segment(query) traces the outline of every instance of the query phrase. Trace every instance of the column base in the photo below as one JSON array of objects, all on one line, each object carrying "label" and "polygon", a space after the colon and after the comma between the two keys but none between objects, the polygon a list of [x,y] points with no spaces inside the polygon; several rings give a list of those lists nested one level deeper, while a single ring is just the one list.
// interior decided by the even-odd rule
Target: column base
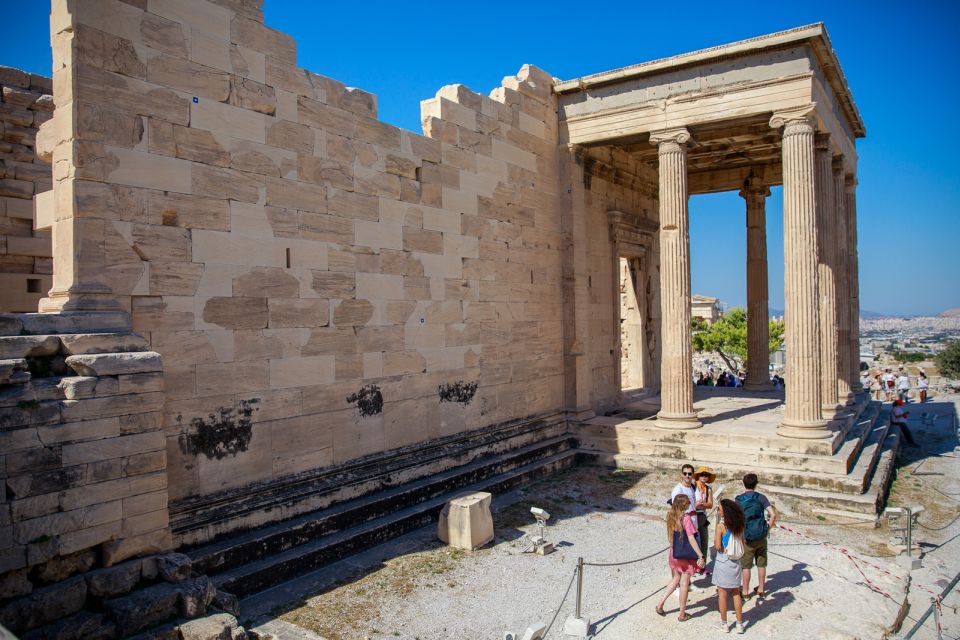
[{"label": "column base", "polygon": [[784,420],[777,428],[777,434],[784,437],[800,439],[823,439],[831,437],[833,434],[828,428],[829,423],[825,420],[820,420],[805,422],[791,422]]},{"label": "column base", "polygon": [[124,311],[110,288],[104,285],[94,283],[90,284],[73,285],[67,289],[51,289],[46,296],[39,301],[38,308],[39,313],[52,313],[94,311]]},{"label": "column base", "polygon": [[697,418],[697,412],[677,414],[666,413],[662,411],[657,414],[656,425],[659,428],[674,430],[683,430],[696,429],[702,427],[702,423]]},{"label": "column base", "polygon": [[845,406],[842,404],[826,404],[821,406],[821,414],[824,420],[828,422],[835,420],[844,413]]}]

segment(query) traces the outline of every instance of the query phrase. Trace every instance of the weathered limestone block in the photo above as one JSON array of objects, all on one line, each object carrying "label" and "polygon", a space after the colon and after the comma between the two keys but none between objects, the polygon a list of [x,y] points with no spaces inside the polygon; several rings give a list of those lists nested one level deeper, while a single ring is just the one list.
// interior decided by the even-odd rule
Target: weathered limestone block
[{"label": "weathered limestone block", "polygon": [[49,623],[77,612],[83,607],[87,593],[86,581],[78,576],[57,584],[35,590],[27,597],[12,601],[0,608],[0,623],[15,633],[20,633]]},{"label": "weathered limestone block", "polygon": [[24,88],[30,88],[30,74],[17,69],[5,66],[0,66],[0,84]]},{"label": "weathered limestone block", "polygon": [[21,640],[113,640],[117,639],[116,630],[113,624],[106,620],[102,613],[95,613],[85,610],[76,614],[30,631],[21,636]]},{"label": "weathered limestone block", "polygon": [[30,375],[26,361],[21,358],[16,359],[8,359],[0,360],[0,384],[20,384],[30,381]]},{"label": "weathered limestone block", "polygon": [[120,636],[124,637],[166,621],[176,616],[180,608],[181,594],[181,585],[159,584],[122,597],[105,600],[103,606],[109,617],[116,623]]},{"label": "weathered limestone block", "polygon": [[111,376],[125,374],[157,372],[162,370],[163,366],[160,354],[150,351],[141,352],[113,353],[101,353],[77,355],[71,355],[66,360],[68,366],[80,375],[89,376]]},{"label": "weathered limestone block", "polygon": [[140,580],[142,575],[142,560],[137,559],[122,563],[112,567],[91,571],[85,575],[89,594],[95,597],[108,598],[131,592]]},{"label": "weathered limestone block", "polygon": [[184,623],[179,626],[181,640],[233,640],[236,632],[240,630],[236,618],[228,613],[218,613]]},{"label": "weathered limestone block", "polygon": [[0,336],[16,336],[20,334],[23,329],[23,323],[17,315],[9,314],[0,314]]},{"label": "weathered limestone block", "polygon": [[438,527],[438,535],[441,540],[457,548],[472,550],[480,547],[493,540],[494,534],[492,516],[490,510],[492,494],[485,492],[478,492],[456,498],[447,503],[441,512]]},{"label": "weathered limestone block", "polygon": [[65,579],[75,574],[85,572],[92,567],[96,559],[94,552],[90,550],[85,550],[56,557],[40,566],[34,573],[35,579],[43,583],[54,583]]},{"label": "weathered limestone block", "polygon": [[9,571],[0,576],[0,594],[3,594],[5,598],[11,598],[30,594],[34,588],[32,583],[28,578],[28,569],[21,569],[19,570]]},{"label": "weathered limestone block", "polygon": [[31,357],[47,357],[56,354],[60,347],[60,339],[56,336],[41,335],[39,336],[14,336],[0,337],[0,359],[13,359]]},{"label": "weathered limestone block", "polygon": [[230,83],[229,103],[247,109],[270,115],[275,114],[277,103],[274,88],[247,78],[232,76]]},{"label": "weathered limestone block", "polygon": [[268,58],[272,58],[290,65],[296,65],[296,45],[292,38],[286,34],[268,27],[261,22],[238,16],[232,20],[230,38],[231,42],[265,54]]},{"label": "weathered limestone block", "polygon": [[140,32],[145,45],[158,51],[182,58],[188,57],[188,46],[181,23],[150,13],[144,12],[140,27]]},{"label": "weathered limestone block", "polygon": [[160,55],[151,59],[147,65],[147,78],[149,82],[181,91],[219,102],[227,100],[230,95],[230,74],[209,67],[171,56]]},{"label": "weathered limestone block", "polygon": [[269,328],[322,327],[327,325],[329,321],[329,303],[327,299],[269,299]]},{"label": "weathered limestone block", "polygon": [[204,306],[203,317],[204,322],[218,325],[226,329],[261,329],[267,327],[269,316],[266,298],[234,298],[218,297],[209,299]]},{"label": "weathered limestone block", "polygon": [[147,203],[147,223],[154,225],[176,226],[188,229],[204,229],[226,231],[230,230],[229,205],[225,200],[207,198],[180,194],[151,191]]},{"label": "weathered limestone block", "polygon": [[171,553],[156,557],[158,570],[161,577],[168,582],[176,583],[181,582],[189,578],[192,572],[192,563],[189,557],[181,553]]},{"label": "weathered limestone block", "polygon": [[110,353],[146,351],[149,345],[143,337],[133,333],[93,333],[89,334],[66,334],[58,336],[63,346],[63,352],[68,355],[103,354]]},{"label": "weathered limestone block", "polygon": [[[172,535],[167,528],[140,535],[107,542],[102,545],[103,564],[108,567],[128,558],[143,554],[167,552],[173,547]],[[147,577],[145,571],[143,576]]]}]

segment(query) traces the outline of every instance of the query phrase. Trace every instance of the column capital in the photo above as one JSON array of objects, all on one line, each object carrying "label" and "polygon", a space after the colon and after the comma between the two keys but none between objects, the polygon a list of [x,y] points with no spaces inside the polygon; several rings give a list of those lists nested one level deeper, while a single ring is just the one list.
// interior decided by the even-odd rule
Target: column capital
[{"label": "column capital", "polygon": [[841,153],[833,157],[833,162],[832,167],[834,173],[843,173],[845,169],[844,162],[844,157]]},{"label": "column capital", "polygon": [[761,178],[754,176],[749,176],[744,182],[743,186],[739,192],[740,196],[746,199],[753,196],[767,197],[771,194],[769,187]]},{"label": "column capital", "polygon": [[774,112],[769,122],[770,127],[776,129],[798,125],[813,128],[815,123],[815,117],[816,103],[812,103],[800,107]]},{"label": "column capital", "polygon": [[814,141],[815,149],[820,152],[830,151],[830,133],[816,132],[814,137]]},{"label": "column capital", "polygon": [[848,172],[845,176],[845,186],[848,191],[857,189],[858,181],[856,175]]},{"label": "column capital", "polygon": [[650,133],[650,143],[659,146],[671,143],[679,145],[685,145],[693,140],[688,128],[683,127],[667,129]]}]

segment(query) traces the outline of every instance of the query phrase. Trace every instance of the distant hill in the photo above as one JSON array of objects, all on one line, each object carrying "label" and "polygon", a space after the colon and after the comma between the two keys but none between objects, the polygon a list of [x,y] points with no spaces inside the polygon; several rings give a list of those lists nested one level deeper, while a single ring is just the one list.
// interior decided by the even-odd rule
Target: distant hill
[{"label": "distant hill", "polygon": [[953,308],[944,311],[937,316],[939,317],[960,317],[960,308]]},{"label": "distant hill", "polygon": [[892,316],[888,314],[874,312],[867,310],[860,309],[860,319],[878,319],[890,317],[900,317],[898,316]]}]

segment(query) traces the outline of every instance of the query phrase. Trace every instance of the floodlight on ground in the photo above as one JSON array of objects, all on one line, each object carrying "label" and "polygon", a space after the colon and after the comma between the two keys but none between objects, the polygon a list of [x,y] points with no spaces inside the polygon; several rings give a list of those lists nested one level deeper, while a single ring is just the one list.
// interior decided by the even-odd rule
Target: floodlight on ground
[{"label": "floodlight on ground", "polygon": [[545,537],[545,529],[547,521],[551,517],[549,513],[541,508],[533,507],[529,510],[534,516],[537,522],[538,528],[538,534],[531,537],[531,541],[527,551],[531,550],[540,555],[546,555],[550,553],[554,550],[553,544],[547,541]]},{"label": "floodlight on ground", "polygon": [[889,526],[894,536],[891,540],[891,544],[904,547],[903,551],[898,556],[898,563],[910,570],[918,569],[922,566],[921,559],[912,555],[913,529],[917,524],[918,515],[926,510],[923,506],[914,506],[912,507],[889,507],[884,509],[884,514],[888,519]]}]

